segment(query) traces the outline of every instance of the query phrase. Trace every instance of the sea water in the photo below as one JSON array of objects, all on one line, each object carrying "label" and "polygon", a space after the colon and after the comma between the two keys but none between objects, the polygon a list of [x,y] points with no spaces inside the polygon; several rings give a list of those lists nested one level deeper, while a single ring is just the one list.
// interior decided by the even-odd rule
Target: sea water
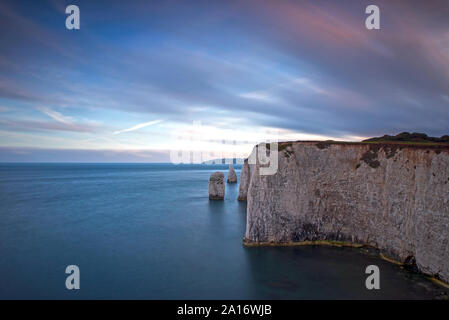
[{"label": "sea water", "polygon": [[[218,170],[227,173],[226,165],[116,164],[0,164],[0,299],[7,299],[235,299],[403,299],[434,298],[442,293],[442,289],[422,276],[410,273],[360,249],[312,246],[306,247],[271,247],[247,248],[241,245],[246,225],[246,202],[237,202],[238,184],[226,184],[225,201],[209,201],[208,196],[208,180],[211,173]],[[380,290],[367,290],[365,286],[365,268],[373,264],[380,267]],[[80,290],[67,290],[65,285],[67,265],[77,265],[80,270]],[[237,166],[236,171],[238,176],[241,169]]]}]

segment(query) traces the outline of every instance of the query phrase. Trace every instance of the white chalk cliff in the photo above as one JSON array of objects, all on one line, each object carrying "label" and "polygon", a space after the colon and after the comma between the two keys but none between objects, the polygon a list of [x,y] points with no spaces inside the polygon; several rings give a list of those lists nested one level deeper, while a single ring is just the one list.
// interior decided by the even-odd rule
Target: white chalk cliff
[{"label": "white chalk cliff", "polygon": [[[449,282],[449,146],[432,146],[416,145],[313,142],[295,142],[279,144],[278,169],[276,175],[259,175],[260,164],[243,164],[239,197],[240,201],[247,198],[247,227],[244,241],[248,244],[293,244],[297,242],[327,240],[363,244],[378,248],[387,256],[405,263],[415,263],[420,271]],[[256,157],[257,145],[250,159]]]}]

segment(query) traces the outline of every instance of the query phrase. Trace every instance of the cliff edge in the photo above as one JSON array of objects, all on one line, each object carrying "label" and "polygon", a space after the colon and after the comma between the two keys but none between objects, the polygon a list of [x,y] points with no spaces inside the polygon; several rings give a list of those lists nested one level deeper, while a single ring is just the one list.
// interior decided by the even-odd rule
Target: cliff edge
[{"label": "cliff edge", "polygon": [[[355,143],[311,142],[284,142],[279,145],[278,170],[274,175],[260,175],[258,162],[242,171],[241,181],[245,183],[241,188],[242,200],[247,193],[247,227],[244,241],[248,244],[284,244],[309,241],[338,241],[369,245],[377,248],[390,257],[404,263],[415,263],[420,271],[449,283],[449,145],[422,145],[387,143]],[[250,158],[256,159],[257,145]]]}]

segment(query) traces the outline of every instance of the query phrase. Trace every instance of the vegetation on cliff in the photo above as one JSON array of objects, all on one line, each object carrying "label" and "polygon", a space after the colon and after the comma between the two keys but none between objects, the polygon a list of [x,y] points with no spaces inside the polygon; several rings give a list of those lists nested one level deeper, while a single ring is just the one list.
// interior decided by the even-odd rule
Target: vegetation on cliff
[{"label": "vegetation on cliff", "polygon": [[426,134],[422,133],[416,133],[402,132],[395,136],[385,135],[381,137],[375,137],[361,141],[364,142],[392,142],[411,143],[409,142],[418,143],[449,143],[449,135],[444,135],[439,138],[437,137],[431,137]]}]

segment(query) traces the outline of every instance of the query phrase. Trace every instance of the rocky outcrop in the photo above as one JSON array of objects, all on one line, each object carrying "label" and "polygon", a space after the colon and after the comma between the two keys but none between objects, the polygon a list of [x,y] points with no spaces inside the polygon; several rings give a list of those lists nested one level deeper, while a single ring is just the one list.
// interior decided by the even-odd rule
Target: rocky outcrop
[{"label": "rocky outcrop", "polygon": [[240,176],[240,181],[238,199],[240,201],[247,201],[247,195],[250,182],[250,167],[248,163],[248,159],[245,159],[242,168]]},{"label": "rocky outcrop", "polygon": [[237,176],[233,167],[232,164],[229,164],[229,167],[227,179],[227,183],[236,183],[237,181]]},{"label": "rocky outcrop", "polygon": [[209,199],[212,200],[224,200],[225,190],[224,177],[224,173],[220,172],[215,172],[211,174],[209,181]]},{"label": "rocky outcrop", "polygon": [[278,169],[275,175],[260,175],[258,163],[251,172],[248,193],[247,224],[245,242],[255,244],[292,244],[306,241],[338,241],[368,245],[378,248],[386,256],[402,262],[415,262],[420,271],[449,282],[449,146],[350,143],[314,142],[295,142],[279,144]]}]

